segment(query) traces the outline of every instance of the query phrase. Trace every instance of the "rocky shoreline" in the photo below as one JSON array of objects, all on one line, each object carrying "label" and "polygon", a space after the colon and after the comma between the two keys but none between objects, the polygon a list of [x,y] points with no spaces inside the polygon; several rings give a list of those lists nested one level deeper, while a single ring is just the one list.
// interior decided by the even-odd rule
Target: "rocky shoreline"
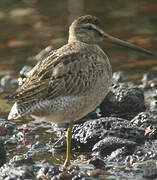
[{"label": "rocky shoreline", "polygon": [[[157,133],[156,129],[157,125],[157,78],[147,74],[143,74],[142,84],[136,85],[125,78],[122,72],[117,72],[113,74],[113,84],[108,95],[97,109],[75,124],[73,129],[72,146],[72,153],[75,157],[76,161],[69,168],[64,168],[60,165],[56,165],[46,160],[46,153],[49,152],[49,158],[58,157],[62,154],[65,154],[66,145],[66,141],[64,137],[65,129],[62,125],[58,125],[57,129],[51,131],[51,125],[45,124],[47,123],[41,125],[45,127],[45,134],[48,133],[46,141],[45,141],[38,136],[38,131],[40,134],[40,126],[30,126],[25,124],[12,122],[2,118],[0,120],[0,179],[12,180],[15,179],[37,179],[50,180],[70,179],[74,180],[85,179],[91,180],[102,179],[148,179],[157,177]],[[7,76],[1,79],[1,92],[11,89],[19,80]],[[20,82],[23,81],[27,72],[27,68],[30,70],[30,67],[25,67],[21,72]],[[51,133],[57,134],[57,137],[51,137]],[[20,149],[24,149],[23,154],[17,150]],[[61,137],[58,142],[59,136]]]}]

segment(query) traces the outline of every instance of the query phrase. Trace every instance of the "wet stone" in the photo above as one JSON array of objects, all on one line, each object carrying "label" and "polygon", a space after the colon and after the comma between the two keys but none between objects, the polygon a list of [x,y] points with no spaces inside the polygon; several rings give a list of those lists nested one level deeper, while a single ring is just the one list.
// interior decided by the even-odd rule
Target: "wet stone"
[{"label": "wet stone", "polygon": [[46,144],[44,142],[38,141],[36,143],[32,145],[32,149],[41,149],[46,147]]},{"label": "wet stone", "polygon": [[7,134],[7,130],[4,126],[0,125],[0,136],[6,136]]},{"label": "wet stone", "polygon": [[[128,140],[123,138],[122,140],[122,138],[112,137],[107,137],[101,140],[97,143],[94,146],[92,150],[94,154],[97,154],[102,156],[106,156],[110,154],[117,149],[120,148],[124,147],[128,149],[128,153],[131,154],[133,153],[135,148],[137,145],[137,143]],[[126,155],[128,155],[127,153]]]},{"label": "wet stone", "polygon": [[13,164],[12,164],[7,163],[3,165],[0,169],[0,180],[15,180],[19,179],[17,180],[30,179],[35,179],[34,171],[33,170],[32,166],[25,166],[27,165],[20,166],[22,165],[18,166],[17,166]]},{"label": "wet stone", "polygon": [[9,92],[14,91],[17,86],[18,82],[17,79],[16,79],[9,75],[7,75],[1,78],[1,85],[5,92]]},{"label": "wet stone", "polygon": [[74,166],[74,165],[67,168],[68,169],[59,167],[55,166],[50,165],[52,166],[47,166],[40,168],[38,172],[37,173],[37,177],[44,177],[46,179],[57,180],[61,180],[65,179],[70,180],[79,180],[84,178],[88,178],[89,176],[85,170],[81,170],[78,166]]},{"label": "wet stone", "polygon": [[17,140],[16,136],[13,135],[12,137],[6,140],[5,141],[5,145],[8,149],[15,148],[17,147],[18,143],[18,138]]},{"label": "wet stone", "polygon": [[150,160],[146,161],[137,163],[134,164],[134,166],[139,168],[140,167],[142,169],[143,173],[143,178],[149,179],[153,179],[157,178],[157,165],[155,160]]},{"label": "wet stone", "polygon": [[145,135],[147,136],[147,140],[148,138],[154,140],[152,139],[157,139],[157,114],[149,111],[144,111],[146,112],[142,112],[138,114],[138,115],[133,118],[131,122],[139,126],[140,127],[145,128]]},{"label": "wet stone", "polygon": [[31,157],[35,155],[39,155],[40,153],[40,155],[44,153],[49,147],[43,142],[39,141],[38,141],[36,143],[32,145],[30,149],[27,151],[27,154],[30,158]]},{"label": "wet stone", "polygon": [[31,157],[29,157],[26,155],[17,155],[13,157],[9,162],[11,164],[15,164],[16,166],[19,165],[19,166],[22,165],[33,165],[34,163]]},{"label": "wet stone", "polygon": [[[125,161],[131,163],[131,158],[128,157],[130,157],[130,153],[131,155],[135,150],[136,146],[137,145],[133,146],[133,142],[126,142],[126,144],[120,148],[117,149],[110,154],[105,157],[105,161],[106,163],[111,162],[122,162],[124,163]],[[131,148],[132,149],[129,149],[129,145]]]},{"label": "wet stone", "polygon": [[19,144],[19,142],[21,142],[25,140],[25,137],[23,133],[21,132],[16,133],[18,134],[14,134],[10,137],[5,140],[5,146],[10,149],[10,148],[14,148],[18,146]]},{"label": "wet stone", "polygon": [[94,120],[88,121],[84,123],[79,125],[75,125],[73,131],[73,139],[75,142],[76,147],[78,144],[76,143],[79,143],[79,145],[81,149],[79,150],[83,150],[90,151],[97,142],[105,138],[106,137],[110,136],[119,138],[123,138],[140,144],[143,143],[144,143],[145,139],[144,134],[144,129],[138,127],[127,120],[121,119],[122,118],[110,117],[103,117],[105,118],[101,118]]},{"label": "wet stone", "polygon": [[157,126],[157,114],[153,113],[149,111],[144,111],[146,112],[142,112],[140,113],[131,120],[131,122],[140,127],[144,127],[145,128],[151,125]]},{"label": "wet stone", "polygon": [[14,123],[5,119],[0,119],[0,125],[1,129],[2,127],[6,130],[4,131],[7,131],[7,134],[11,134],[17,130],[17,125]]},{"label": "wet stone", "polygon": [[146,168],[143,169],[143,177],[145,178],[149,178],[154,179],[152,178],[157,178],[157,166],[155,165],[156,166],[152,166],[154,165],[150,166]]},{"label": "wet stone", "polygon": [[146,161],[152,159],[156,160],[157,156],[157,140],[156,140],[152,142],[146,142],[144,146],[138,146],[136,150],[133,155],[134,158],[136,163]]},{"label": "wet stone", "polygon": [[101,102],[100,108],[102,112],[105,117],[107,116],[118,117],[130,120],[139,113],[146,110],[145,106],[144,97],[142,90],[136,86],[135,86],[131,83],[116,83],[112,85],[110,91],[102,103]]},{"label": "wet stone", "polygon": [[6,151],[4,145],[2,141],[0,141],[0,168],[6,161]]},{"label": "wet stone", "polygon": [[89,164],[95,165],[94,166],[95,168],[100,169],[104,169],[105,167],[105,163],[103,159],[102,161],[102,159],[97,157],[93,157],[89,162]]},{"label": "wet stone", "polygon": [[[5,120],[0,120],[0,128],[4,129],[0,138],[4,139],[5,146],[8,151],[8,154],[15,153],[15,147],[17,151],[24,148],[23,155],[15,155],[9,162],[5,164],[5,158],[2,162],[3,171],[0,167],[0,180],[5,178],[20,179],[49,179],[53,180],[64,179],[71,179],[75,180],[86,179],[91,180],[101,178],[101,171],[112,173],[107,175],[107,177],[129,177],[133,179],[149,177],[156,177],[156,173],[154,173],[150,170],[156,171],[156,167],[151,166],[145,170],[145,167],[141,166],[141,162],[145,163],[150,160],[156,161],[157,157],[157,135],[156,131],[157,127],[157,113],[155,112],[156,106],[154,101],[146,101],[147,110],[145,111],[144,99],[142,90],[151,92],[147,96],[149,100],[155,100],[156,86],[149,86],[149,82],[146,89],[141,86],[135,86],[125,78],[121,72],[114,73],[113,79],[114,85],[112,85],[111,90],[109,94],[101,105],[95,110],[79,121],[77,121],[73,128],[72,147],[72,153],[76,157],[78,166],[73,165],[67,168],[56,167],[47,162],[47,156],[44,162],[42,161],[45,154],[51,149],[55,156],[60,156],[60,152],[65,154],[66,148],[66,140],[64,135],[58,143],[58,139],[54,136],[50,143],[46,143],[38,140],[35,144],[33,140],[30,144],[23,144],[27,136],[27,127],[25,132],[22,126],[19,129],[15,124]],[[24,67],[20,73],[22,83],[24,82],[32,67]],[[62,125],[58,125],[63,130],[55,130],[56,134],[62,135],[65,133]],[[91,154],[86,153],[83,160],[83,155],[77,156],[76,152],[90,152]],[[51,132],[54,133],[51,129],[44,124],[47,133]],[[33,161],[32,158],[39,158],[41,161]],[[81,163],[87,160],[89,160],[87,164],[82,165]],[[31,130],[33,134],[37,134],[33,132],[39,129],[37,128]],[[20,131],[16,132],[18,128]],[[154,92],[153,96],[150,95]],[[147,106],[149,102],[150,106]]]}]

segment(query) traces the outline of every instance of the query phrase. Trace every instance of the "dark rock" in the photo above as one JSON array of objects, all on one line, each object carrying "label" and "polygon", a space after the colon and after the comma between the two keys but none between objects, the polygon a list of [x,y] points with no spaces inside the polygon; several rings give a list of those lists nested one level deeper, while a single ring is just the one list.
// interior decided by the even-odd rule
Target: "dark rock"
[{"label": "dark rock", "polygon": [[0,180],[15,180],[19,179],[17,180],[32,179],[36,179],[32,166],[25,166],[27,165],[20,166],[22,165],[18,166],[17,166],[13,164],[12,164],[7,163],[3,165],[0,169]]},{"label": "dark rock", "polygon": [[97,169],[105,169],[105,162],[101,159],[97,157],[93,157],[89,162],[89,164],[95,165],[93,166]]},{"label": "dark rock", "polygon": [[12,134],[14,135],[10,137],[5,140],[5,145],[8,149],[15,148],[16,148],[16,147],[20,141],[24,140],[24,134],[21,132],[16,133],[18,134]]},{"label": "dark rock", "polygon": [[36,143],[32,145],[30,149],[27,151],[27,154],[30,158],[31,157],[35,155],[40,155],[44,153],[48,148],[48,147],[44,142],[38,141]]},{"label": "dark rock", "polygon": [[[0,138],[4,140],[4,143],[10,157],[14,157],[10,161],[6,163],[6,156],[0,161],[2,168],[0,168],[0,180],[8,178],[9,179],[49,179],[53,180],[64,179],[70,179],[75,180],[86,179],[90,180],[102,178],[102,172],[108,171],[107,177],[111,178],[113,177],[129,177],[133,179],[152,178],[156,177],[156,173],[152,172],[156,170],[156,166],[150,165],[150,167],[144,167],[139,165],[148,161],[154,161],[156,164],[157,154],[157,120],[156,106],[157,98],[155,81],[148,80],[143,87],[134,85],[125,78],[121,72],[116,72],[113,76],[114,85],[112,85],[110,93],[98,108],[79,121],[77,121],[73,128],[72,147],[72,152],[89,152],[93,151],[92,155],[87,153],[83,156],[78,156],[77,162],[78,166],[73,165],[67,168],[59,167],[47,162],[47,157],[50,157],[49,150],[53,145],[53,152],[57,157],[56,153],[65,153],[66,149],[66,137],[62,138],[57,143],[57,138],[53,136],[53,139],[47,144],[41,141],[38,141],[31,146],[33,141],[25,141],[28,135],[29,136],[35,135],[39,127],[38,125],[31,129],[28,125],[25,130],[18,122],[19,127],[6,120],[0,120],[0,126],[1,134]],[[59,135],[63,134],[64,129],[66,126],[60,130],[50,130],[50,126],[46,126],[43,122],[42,132],[46,129],[46,133],[60,132]],[[23,83],[28,75],[31,68],[25,67],[21,72],[21,82]],[[145,111],[144,99],[142,90],[149,93],[145,93],[147,111]],[[81,164],[82,160],[84,162],[91,157],[87,164]],[[2,158],[5,150],[2,143]],[[36,161],[32,161],[32,156],[35,156]],[[63,125],[58,125],[59,127],[63,127]],[[16,135],[12,135],[15,131]],[[11,154],[15,152],[15,156]],[[75,158],[78,154],[74,154]],[[40,161],[45,157],[44,161]],[[17,134],[17,129],[20,130]],[[120,117],[126,118],[124,119],[118,117]],[[17,153],[22,155],[16,155]],[[152,85],[149,84],[151,81]]]},{"label": "dark rock", "polygon": [[11,179],[15,180],[17,179],[21,180],[26,179],[35,179],[34,169],[33,167],[34,161],[32,159],[25,155],[16,156],[18,155],[14,156],[9,162],[9,163],[4,164],[0,169],[0,180],[3,179],[8,179],[12,180]]},{"label": "dark rock", "polygon": [[103,114],[103,116],[107,116],[118,117],[130,120],[140,112],[145,111],[146,108],[145,107],[144,97],[143,93],[141,89],[129,83],[116,83],[118,84],[113,84],[110,90],[110,91],[102,103],[101,102],[100,108]]},{"label": "dark rock", "polygon": [[12,92],[10,91],[15,90],[15,88],[16,88],[18,83],[17,79],[16,79],[9,75],[7,75],[1,78],[1,85],[5,91],[6,92]]},{"label": "dark rock", "polygon": [[0,125],[0,136],[6,136],[7,134],[7,129],[3,126]]},{"label": "dark rock", "polygon": [[149,160],[145,161],[142,161],[144,162],[138,161],[138,163],[134,163],[134,167],[142,170],[143,178],[146,179],[156,179],[157,175],[157,169],[156,160]]},{"label": "dark rock", "polygon": [[95,153],[93,154],[98,154],[102,156],[106,156],[113,152],[114,151],[119,148],[126,147],[129,151],[130,154],[133,153],[134,150],[137,145],[137,143],[128,140],[123,138],[122,140],[122,138],[112,137],[107,137],[101,140],[97,143],[94,146],[92,150]]},{"label": "dark rock", "polygon": [[38,141],[36,143],[32,145],[31,149],[41,149],[46,147],[46,144],[44,142]]},{"label": "dark rock", "polygon": [[50,166],[46,166],[42,165],[45,167],[43,167],[37,172],[37,176],[38,178],[40,177],[44,177],[45,179],[58,180],[62,180],[60,179],[65,180],[63,179],[72,180],[79,180],[85,178],[85,179],[90,177],[89,176],[87,173],[87,170],[83,170],[83,166],[82,169],[82,170],[77,166],[72,165],[67,168],[60,167],[49,165]]},{"label": "dark rock", "polygon": [[[76,146],[80,146],[81,150],[83,150],[90,151],[97,142],[105,138],[105,137],[112,136],[122,138],[138,143],[144,143],[145,138],[144,135],[144,129],[137,127],[138,126],[132,124],[127,120],[122,119],[114,117],[107,117],[103,118],[100,118],[100,119],[88,121],[84,123],[79,125],[75,125],[73,131],[73,140],[75,140],[75,144]],[[80,142],[79,143],[79,144],[76,143]]]},{"label": "dark rock", "polygon": [[18,155],[14,156],[10,161],[10,164],[16,164],[16,166],[19,165],[33,165],[34,163],[32,159],[33,158],[31,158],[26,155]]},{"label": "dark rock", "polygon": [[135,160],[137,163],[140,162],[146,161],[152,159],[156,160],[157,158],[157,141],[156,139],[153,143],[149,142],[146,142],[144,146],[138,146],[136,150],[133,155],[135,159]]},{"label": "dark rock", "polygon": [[131,122],[138,126],[146,128],[147,127],[151,125],[157,126],[157,114],[155,114],[149,111],[144,111],[146,112],[142,112],[140,113],[131,120]]},{"label": "dark rock", "polygon": [[17,125],[14,123],[5,119],[0,119],[0,126],[4,128],[5,130],[6,131],[8,132],[6,133],[10,135],[11,134],[16,130],[17,130]]},{"label": "dark rock", "polygon": [[3,142],[0,141],[0,168],[6,161],[6,152]]},{"label": "dark rock", "polygon": [[105,158],[105,161],[106,163],[111,162],[123,162],[127,160],[128,162],[128,157],[131,156],[129,155],[133,153],[136,147],[136,144],[135,146],[131,146],[131,149],[129,149],[129,145],[133,142],[130,141],[130,142],[127,141],[125,145],[122,147],[117,149],[110,154]]},{"label": "dark rock", "polygon": [[146,112],[142,112],[140,113],[135,117],[131,120],[131,122],[143,128],[145,128],[145,136],[146,134],[147,138],[152,139],[157,139],[157,114],[149,111],[144,111]]},{"label": "dark rock", "polygon": [[8,139],[5,141],[5,145],[8,149],[15,148],[16,148],[16,147],[18,144],[18,142],[16,138],[12,137],[13,138]]},{"label": "dark rock", "polygon": [[143,171],[143,177],[146,179],[153,179],[157,178],[157,166],[155,161],[153,160],[149,160],[143,163],[143,169],[142,167]]}]

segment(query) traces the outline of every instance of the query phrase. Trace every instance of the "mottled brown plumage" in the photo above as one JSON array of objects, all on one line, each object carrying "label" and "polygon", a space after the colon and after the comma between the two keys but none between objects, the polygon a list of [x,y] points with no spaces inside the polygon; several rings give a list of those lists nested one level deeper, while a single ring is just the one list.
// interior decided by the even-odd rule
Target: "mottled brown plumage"
[{"label": "mottled brown plumage", "polygon": [[[100,57],[104,58],[102,52],[97,54],[97,47],[89,46],[85,48],[84,45],[80,43],[78,48],[78,43],[75,42],[65,46],[59,50],[54,52],[34,67],[31,71],[26,81],[14,97],[18,103],[23,104],[28,103],[32,101],[37,100],[40,98],[46,98],[50,99],[62,95],[73,95],[82,94],[87,92],[91,89],[94,84],[97,75],[100,77],[105,74],[103,72],[106,66],[105,62],[97,61]],[[68,49],[71,49],[71,51],[67,53]],[[61,51],[64,54],[59,54],[60,50]],[[111,72],[108,72],[110,76]],[[63,52],[65,51],[65,55]]]}]

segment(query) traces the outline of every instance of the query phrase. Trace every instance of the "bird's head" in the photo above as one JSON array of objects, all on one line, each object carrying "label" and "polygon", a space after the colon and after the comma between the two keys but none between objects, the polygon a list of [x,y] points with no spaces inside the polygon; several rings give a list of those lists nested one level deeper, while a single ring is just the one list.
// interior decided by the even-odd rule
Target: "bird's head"
[{"label": "bird's head", "polygon": [[145,49],[138,46],[125,41],[119,39],[109,35],[102,30],[100,26],[99,20],[94,16],[90,15],[86,15],[80,17],[75,20],[74,20],[69,29],[69,38],[68,42],[78,41],[90,44],[96,44],[102,40],[107,39],[114,43],[124,47],[126,47],[145,53],[149,55],[154,55],[153,53],[148,50]]},{"label": "bird's head", "polygon": [[69,31],[69,41],[73,41],[76,40],[87,43],[92,44],[98,43],[99,41],[103,40],[103,33],[105,33],[101,30],[99,21],[95,16],[87,15],[86,16],[82,16],[76,19],[71,25]]}]

